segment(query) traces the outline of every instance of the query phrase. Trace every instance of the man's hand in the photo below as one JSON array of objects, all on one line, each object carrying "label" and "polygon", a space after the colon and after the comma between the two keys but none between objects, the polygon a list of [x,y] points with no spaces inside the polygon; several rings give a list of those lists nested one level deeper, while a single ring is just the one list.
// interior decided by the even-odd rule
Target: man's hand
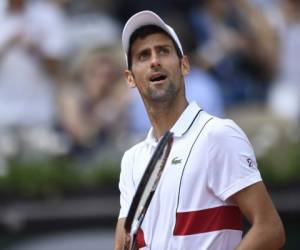
[{"label": "man's hand", "polygon": [[115,233],[115,243],[114,250],[130,250],[132,249],[129,249],[130,245],[131,238],[129,234],[125,232],[124,226],[125,220],[127,218],[122,218],[118,220]]},{"label": "man's hand", "polygon": [[125,238],[124,246],[124,250],[130,250],[129,247],[130,247],[130,243],[131,239],[130,235],[126,233]]}]

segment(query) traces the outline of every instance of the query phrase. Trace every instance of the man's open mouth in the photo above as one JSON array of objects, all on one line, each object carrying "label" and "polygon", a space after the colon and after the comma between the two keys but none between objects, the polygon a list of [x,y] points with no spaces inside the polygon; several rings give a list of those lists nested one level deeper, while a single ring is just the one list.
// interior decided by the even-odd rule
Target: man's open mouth
[{"label": "man's open mouth", "polygon": [[166,79],[168,77],[164,74],[158,73],[157,74],[153,74],[150,78],[150,81],[153,82],[153,83],[162,81]]}]

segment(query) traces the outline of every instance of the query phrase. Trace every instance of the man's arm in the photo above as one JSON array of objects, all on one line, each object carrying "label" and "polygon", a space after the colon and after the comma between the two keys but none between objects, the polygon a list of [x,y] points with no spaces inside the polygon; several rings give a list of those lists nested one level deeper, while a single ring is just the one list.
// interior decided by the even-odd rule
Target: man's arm
[{"label": "man's arm", "polygon": [[125,242],[129,240],[126,237],[126,233],[124,227],[125,219],[127,218],[119,218],[116,226],[115,235],[114,250],[121,250],[126,249],[125,246],[126,245]]},{"label": "man's arm", "polygon": [[270,198],[265,186],[262,181],[248,187],[233,195],[231,198],[239,207],[244,216],[247,218],[251,225],[250,229],[242,240],[236,250],[264,250],[266,249],[271,250],[275,250],[279,249],[284,246],[285,240],[285,234],[283,225],[281,220]]}]

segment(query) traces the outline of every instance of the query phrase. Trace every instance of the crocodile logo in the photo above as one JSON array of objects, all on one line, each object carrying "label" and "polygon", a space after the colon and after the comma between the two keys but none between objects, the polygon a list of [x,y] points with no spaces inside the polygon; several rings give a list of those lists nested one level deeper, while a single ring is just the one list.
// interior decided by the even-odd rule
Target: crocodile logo
[{"label": "crocodile logo", "polygon": [[175,165],[180,164],[182,161],[182,159],[177,158],[179,157],[175,157],[173,158],[171,163]]}]

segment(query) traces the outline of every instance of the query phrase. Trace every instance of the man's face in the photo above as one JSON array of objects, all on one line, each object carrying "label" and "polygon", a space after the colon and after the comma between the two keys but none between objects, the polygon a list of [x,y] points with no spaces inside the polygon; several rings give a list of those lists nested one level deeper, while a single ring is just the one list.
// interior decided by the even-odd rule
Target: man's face
[{"label": "man's face", "polygon": [[181,91],[184,96],[183,76],[188,73],[188,63],[186,58],[180,59],[177,55],[173,42],[165,33],[154,33],[142,39],[140,38],[136,39],[132,45],[132,67],[131,71],[127,71],[125,72],[128,84],[132,87],[136,86],[144,99],[150,101],[163,102],[174,99]]}]

